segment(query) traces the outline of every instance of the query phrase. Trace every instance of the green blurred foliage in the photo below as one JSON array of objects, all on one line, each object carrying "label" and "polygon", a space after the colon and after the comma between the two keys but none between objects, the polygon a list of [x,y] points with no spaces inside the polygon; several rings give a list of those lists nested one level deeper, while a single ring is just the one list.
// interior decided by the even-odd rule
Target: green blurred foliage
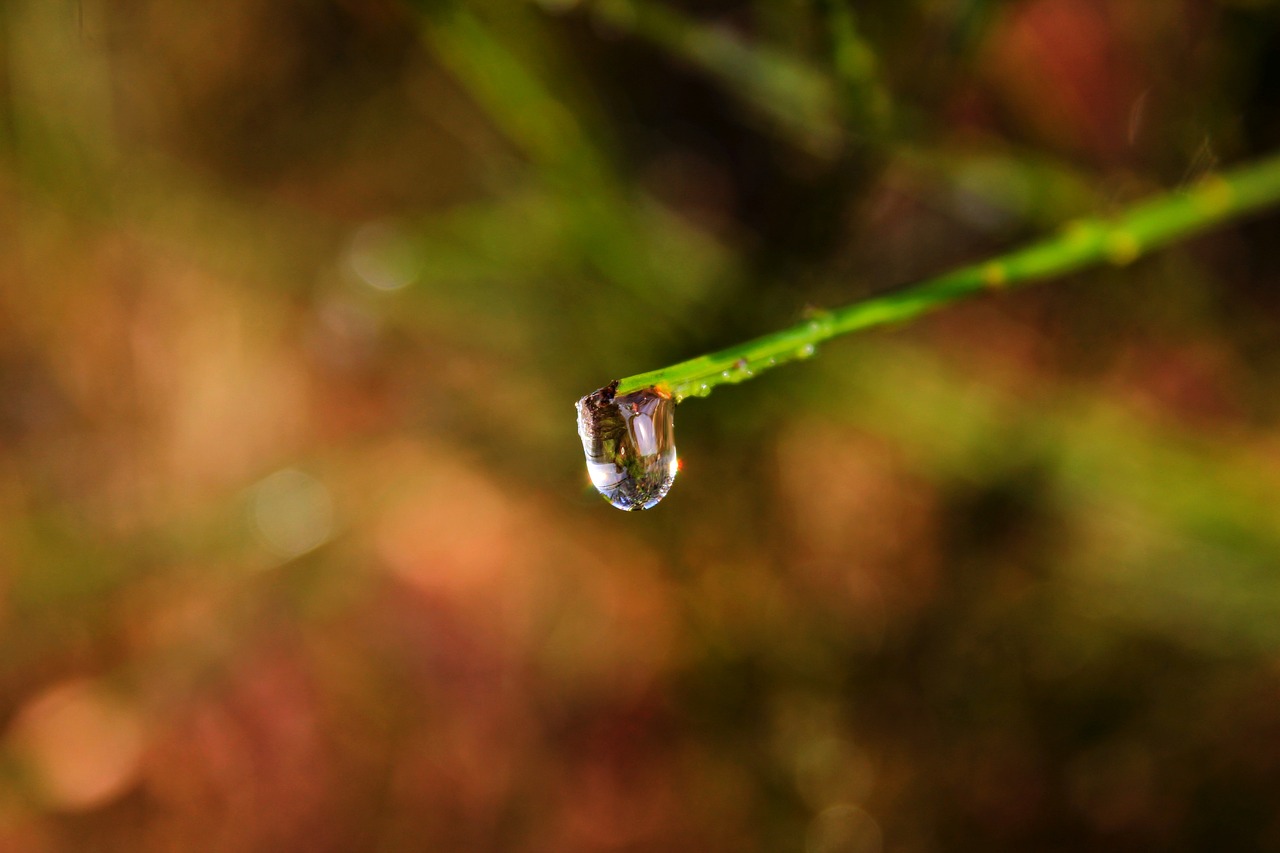
[{"label": "green blurred foliage", "polygon": [[912,326],[830,345],[817,358],[679,407],[677,437],[685,466],[670,497],[648,514],[618,514],[586,488],[571,403],[600,384],[796,321],[808,307],[836,304],[997,252],[1074,216],[1098,213],[1280,147],[1280,6],[1266,0],[896,0],[423,2],[327,0],[12,0],[0,7],[0,664],[0,850],[650,850],[749,851],[1273,849],[1280,845],[1280,403],[1280,245],[1275,214],[1132,264],[958,307]]}]

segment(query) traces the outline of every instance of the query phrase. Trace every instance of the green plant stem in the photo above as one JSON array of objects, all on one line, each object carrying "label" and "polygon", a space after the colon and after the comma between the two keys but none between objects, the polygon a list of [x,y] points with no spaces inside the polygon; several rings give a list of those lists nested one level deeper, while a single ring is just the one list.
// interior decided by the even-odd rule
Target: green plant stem
[{"label": "green plant stem", "polygon": [[1171,192],[1138,204],[1116,217],[1079,220],[1067,224],[1058,235],[984,262],[967,266],[902,289],[832,310],[817,312],[799,324],[710,354],[620,380],[618,394],[654,386],[680,400],[692,396],[704,396],[720,384],[743,382],[778,364],[811,356],[819,343],[847,333],[909,320],[974,294],[1018,286],[1103,263],[1122,266],[1159,247],[1280,202],[1280,154],[1274,154],[1259,162],[1206,178],[1187,190]]}]

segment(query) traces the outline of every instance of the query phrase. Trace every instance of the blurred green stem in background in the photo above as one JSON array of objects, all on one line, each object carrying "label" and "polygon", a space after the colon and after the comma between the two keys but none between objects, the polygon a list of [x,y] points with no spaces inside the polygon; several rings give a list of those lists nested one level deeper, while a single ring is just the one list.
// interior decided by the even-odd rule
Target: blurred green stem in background
[{"label": "blurred green stem in background", "polygon": [[1125,265],[1156,248],[1280,202],[1280,154],[1274,154],[1258,163],[1206,178],[1188,190],[1172,192],[1141,203],[1114,218],[1095,218],[1072,221],[1057,235],[996,258],[959,269],[898,290],[829,311],[816,312],[802,323],[737,345],[664,368],[624,378],[617,389],[622,394],[656,385],[679,400],[692,396],[704,396],[719,384],[742,382],[778,364],[811,356],[817,344],[841,334],[909,320],[974,294],[1029,283],[1101,263]]},{"label": "blurred green stem in background", "polygon": [[672,7],[635,0],[595,0],[585,7],[598,23],[648,41],[717,79],[729,92],[783,131],[793,142],[813,154],[828,155],[839,149],[845,133],[842,119],[867,136],[880,132],[888,112],[888,99],[878,82],[874,53],[857,34],[851,12],[839,2],[829,4],[833,58],[839,89],[824,72],[799,58],[769,46],[749,44],[731,30],[694,20]]},{"label": "blurred green stem in background", "polygon": [[[525,193],[518,215],[526,219],[518,229],[505,231],[513,205],[498,203],[488,206],[490,232],[504,234],[496,243],[511,246],[514,233],[536,233],[536,225],[528,220],[528,210],[556,218],[562,258],[579,258],[605,281],[644,303],[646,312],[678,326],[693,309],[697,298],[713,283],[725,257],[715,245],[650,198],[621,181],[607,153],[608,145],[591,134],[590,110],[557,66],[553,44],[535,37],[539,16],[534,9],[505,9],[502,15],[486,16],[464,6],[424,16],[422,35],[436,58],[480,106],[499,131],[529,162],[530,169],[513,168],[495,177],[507,199],[518,197],[516,182]],[[489,248],[480,254],[488,261],[496,254]]]},{"label": "blurred green stem in background", "polygon": [[880,80],[877,57],[873,49],[861,35],[856,24],[855,15],[847,0],[824,0],[821,4],[824,8],[831,41],[832,63],[841,92],[841,99],[848,125],[858,130],[864,139],[875,139],[884,135],[891,125],[891,100]]}]

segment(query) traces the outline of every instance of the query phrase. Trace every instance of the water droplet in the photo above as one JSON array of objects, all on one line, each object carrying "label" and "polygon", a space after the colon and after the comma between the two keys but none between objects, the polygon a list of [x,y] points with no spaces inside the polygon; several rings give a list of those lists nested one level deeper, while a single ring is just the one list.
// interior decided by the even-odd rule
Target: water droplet
[{"label": "water droplet", "polygon": [[829,312],[824,310],[814,310],[809,313],[809,318],[808,327],[811,333],[816,335],[827,336],[831,333],[833,320]]},{"label": "water droplet", "polygon": [[815,345],[811,343],[801,346],[796,352],[796,356],[801,359],[805,359],[813,356],[816,351]]},{"label": "water droplet", "polygon": [[735,363],[735,369],[739,375],[739,378],[750,378],[753,374],[749,362],[744,358],[739,358]]},{"label": "water droplet", "polygon": [[653,507],[668,493],[678,470],[673,421],[675,402],[670,396],[652,388],[616,397],[617,381],[579,400],[577,404],[579,434],[583,444],[589,476],[596,489],[614,506],[626,510],[641,510]]}]

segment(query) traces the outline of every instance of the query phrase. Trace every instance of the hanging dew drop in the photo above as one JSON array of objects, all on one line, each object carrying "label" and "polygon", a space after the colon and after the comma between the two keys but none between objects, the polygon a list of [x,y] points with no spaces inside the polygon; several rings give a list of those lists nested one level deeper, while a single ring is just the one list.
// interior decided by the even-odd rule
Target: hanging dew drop
[{"label": "hanging dew drop", "polygon": [[673,421],[675,402],[672,397],[654,388],[645,389],[621,396],[616,395],[616,381],[578,400],[577,406],[578,431],[583,444],[589,477],[597,490],[615,507],[625,510],[643,510],[655,506],[669,491],[678,470]]}]

